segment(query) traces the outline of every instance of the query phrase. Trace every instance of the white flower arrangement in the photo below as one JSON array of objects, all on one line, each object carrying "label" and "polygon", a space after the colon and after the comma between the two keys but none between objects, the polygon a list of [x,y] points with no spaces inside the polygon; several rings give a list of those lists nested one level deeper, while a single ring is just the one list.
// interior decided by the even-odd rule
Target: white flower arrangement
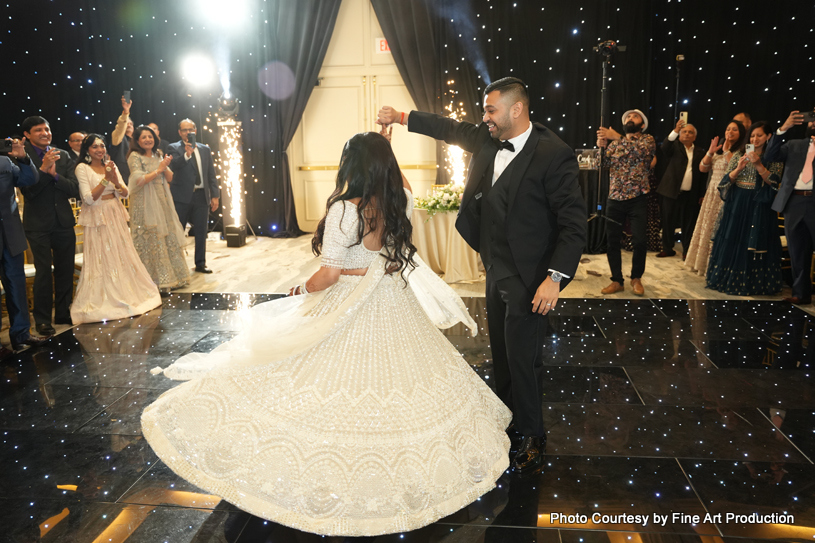
[{"label": "white flower arrangement", "polygon": [[432,193],[426,198],[416,198],[416,205],[418,207],[426,210],[431,218],[435,213],[441,212],[456,211],[460,208],[461,199],[463,195],[464,186],[448,184],[434,189]]}]

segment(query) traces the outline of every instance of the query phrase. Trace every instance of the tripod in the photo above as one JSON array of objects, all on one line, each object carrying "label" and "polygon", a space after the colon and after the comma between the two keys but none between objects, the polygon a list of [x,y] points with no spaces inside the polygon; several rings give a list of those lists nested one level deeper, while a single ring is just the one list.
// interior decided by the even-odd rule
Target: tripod
[{"label": "tripod", "polygon": [[[612,61],[612,57],[615,52],[623,52],[627,48],[624,46],[618,46],[616,42],[612,40],[606,40],[592,49],[603,57],[602,64],[602,82],[601,87],[600,122],[599,126],[603,127],[607,126],[606,121],[606,116],[609,108],[608,101],[608,94],[609,70]],[[597,190],[598,202],[595,211],[588,218],[588,222],[599,217],[616,224],[620,224],[619,222],[609,218],[602,213],[604,207],[601,203],[601,192],[604,180],[607,180],[609,172],[606,157],[606,147],[601,147],[598,171]]]}]

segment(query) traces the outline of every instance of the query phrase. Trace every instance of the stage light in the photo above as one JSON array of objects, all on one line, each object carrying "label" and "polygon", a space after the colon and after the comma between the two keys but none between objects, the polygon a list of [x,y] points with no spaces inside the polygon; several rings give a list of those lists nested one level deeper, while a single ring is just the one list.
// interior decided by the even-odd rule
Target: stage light
[{"label": "stage light", "polygon": [[205,87],[212,84],[216,74],[215,66],[212,60],[207,56],[199,53],[195,53],[183,58],[181,65],[181,70],[182,78],[190,84],[196,87]]},{"label": "stage light", "polygon": [[242,28],[249,20],[250,11],[249,6],[250,0],[231,0],[226,3],[221,0],[192,0],[193,10],[205,24],[213,26],[223,30],[231,29],[236,30]]}]

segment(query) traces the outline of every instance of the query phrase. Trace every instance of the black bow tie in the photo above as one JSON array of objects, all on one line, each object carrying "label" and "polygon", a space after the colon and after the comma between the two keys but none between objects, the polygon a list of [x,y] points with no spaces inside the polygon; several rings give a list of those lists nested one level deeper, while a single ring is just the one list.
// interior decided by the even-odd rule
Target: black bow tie
[{"label": "black bow tie", "polygon": [[501,149],[509,150],[510,152],[514,152],[515,150],[514,145],[510,142],[508,140],[500,141]]}]

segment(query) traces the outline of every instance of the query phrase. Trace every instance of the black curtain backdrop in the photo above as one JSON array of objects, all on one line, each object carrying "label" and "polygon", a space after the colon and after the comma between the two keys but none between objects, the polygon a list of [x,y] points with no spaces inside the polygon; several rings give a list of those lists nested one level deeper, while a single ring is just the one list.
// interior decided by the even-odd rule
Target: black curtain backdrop
[{"label": "black curtain backdrop", "polygon": [[312,91],[331,36],[341,0],[244,0],[245,12],[241,15],[234,4],[223,2],[139,0],[79,0],[67,1],[29,0],[0,5],[0,35],[2,39],[4,81],[0,131],[8,135],[18,132],[18,125],[29,115],[43,115],[51,124],[54,146],[66,148],[69,133],[80,130],[110,134],[121,111],[120,98],[124,89],[132,90],[132,117],[136,125],[157,122],[163,139],[178,141],[177,123],[187,116],[199,124],[199,140],[218,150],[214,113],[222,87],[217,77],[204,87],[182,77],[182,64],[189,53],[202,53],[212,58],[223,76],[228,73],[233,93],[240,99],[248,221],[258,235],[292,236],[301,234],[294,209],[288,160],[285,153]]},{"label": "black curtain backdrop", "polygon": [[[530,86],[532,118],[548,125],[574,148],[593,147],[599,114],[601,59],[591,48],[602,40],[615,39],[629,49],[614,57],[610,95],[612,125],[619,130],[621,112],[633,107],[644,109],[651,123],[650,131],[660,142],[674,126],[676,55],[685,55],[679,88],[681,106],[699,130],[699,143],[706,146],[734,114],[745,109],[755,119],[781,123],[791,109],[811,109],[815,103],[815,65],[812,60],[815,14],[813,3],[789,0],[717,3],[699,0],[629,0],[625,2],[538,0],[373,0],[373,5],[410,92],[419,107],[441,112],[454,95],[473,122],[479,119],[481,94],[488,81],[507,75],[519,76]],[[340,0],[245,0],[230,2],[135,0],[28,0],[0,4],[0,33],[4,79],[0,131],[11,135],[26,116],[39,113],[51,122],[55,145],[66,147],[68,135],[75,130],[109,133],[120,110],[119,98],[124,89],[132,90],[135,123],[158,122],[165,140],[177,141],[177,122],[187,116],[201,123],[201,140],[217,149],[213,119],[207,120],[223,90],[217,80],[202,88],[181,77],[182,59],[195,50],[213,56],[231,77],[233,91],[241,100],[249,223],[260,235],[296,235],[299,231],[291,200],[288,160],[284,152],[305,106],[332,32]],[[243,17],[235,14],[242,2],[249,7]],[[207,9],[216,16],[214,21],[201,18]],[[234,21],[234,29],[219,24]]]},{"label": "black curtain backdrop", "polygon": [[[488,82],[508,75],[522,78],[530,89],[532,119],[545,123],[574,148],[594,148],[600,111],[601,57],[591,49],[600,42],[613,38],[627,50],[613,56],[609,96],[611,125],[621,131],[621,113],[632,108],[642,109],[650,119],[649,131],[661,142],[675,125],[676,55],[685,55],[679,85],[680,111],[689,111],[689,121],[697,125],[700,145],[707,145],[713,136],[720,135],[733,115],[746,109],[755,120],[764,119],[780,124],[792,109],[807,109],[815,106],[815,65],[813,61],[815,10],[812,3],[784,0],[777,2],[715,3],[699,0],[632,0],[614,3],[603,0],[564,2],[557,0],[518,1],[474,0],[436,0],[431,11],[424,0],[372,1],[392,48],[411,48],[411,41],[403,38],[415,21],[405,15],[416,9],[428,10],[437,17],[421,24],[425,27],[414,41],[439,44],[437,51],[452,51],[457,54],[437,53],[435,60],[443,77],[452,73],[473,74],[476,87],[474,118],[478,119],[482,91]],[[430,63],[424,47],[393,53],[403,77]],[[392,22],[381,22],[386,12]],[[459,88],[469,93],[470,83]],[[444,113],[438,106],[430,111]]]}]

